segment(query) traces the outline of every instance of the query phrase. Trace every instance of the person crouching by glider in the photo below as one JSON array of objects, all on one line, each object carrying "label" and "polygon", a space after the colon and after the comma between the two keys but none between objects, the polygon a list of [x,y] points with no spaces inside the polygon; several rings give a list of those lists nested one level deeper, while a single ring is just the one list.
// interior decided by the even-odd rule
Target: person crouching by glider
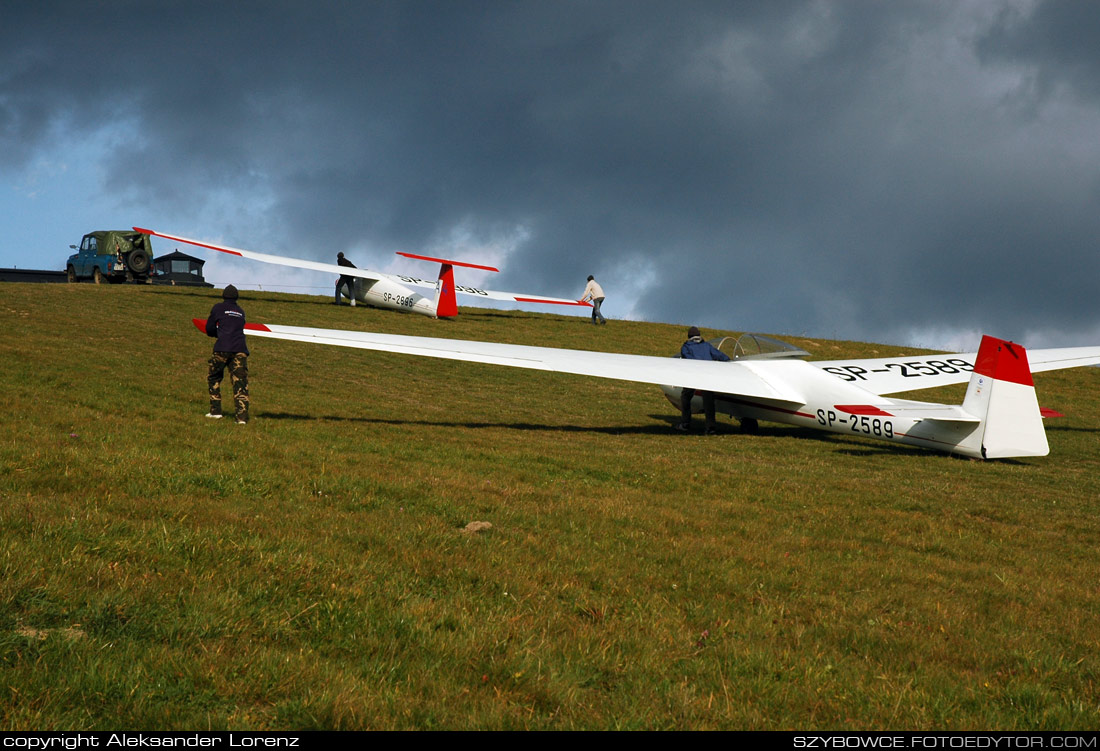
[{"label": "person crouching by glider", "polygon": [[[351,300],[351,306],[355,307],[356,303],[354,285],[354,277],[347,275],[341,275],[336,282],[335,297],[335,304],[341,304],[341,291],[346,284],[348,295]],[[337,257],[337,264],[344,267],[357,268],[351,261],[345,258],[343,252],[338,252]]]},{"label": "person crouching by glider", "polygon": [[587,284],[580,301],[583,302],[591,300],[593,307],[591,318],[594,325],[605,324],[607,322],[600,311],[601,306],[605,298],[605,296],[601,286],[595,281],[594,276],[590,275],[587,278]]},{"label": "person crouching by glider", "polygon": [[[683,388],[681,395],[681,422],[675,426],[678,431],[690,431],[692,419],[691,402],[697,392],[703,398],[705,417],[705,431],[708,436],[716,433],[715,401],[713,392],[688,388]],[[687,332],[688,338],[681,347],[681,358],[688,359],[724,361],[730,361],[730,357],[720,351],[708,342],[704,341],[698,328],[692,325]]]},{"label": "person crouching by glider", "polygon": [[205,417],[219,419],[223,417],[220,387],[224,372],[228,366],[232,383],[237,425],[247,425],[249,404],[247,358],[249,354],[244,333],[245,313],[237,303],[238,291],[233,285],[227,285],[222,293],[223,301],[213,306],[208,317],[205,330],[208,336],[216,338],[213,354],[209,360],[208,385],[210,400],[210,410]]}]

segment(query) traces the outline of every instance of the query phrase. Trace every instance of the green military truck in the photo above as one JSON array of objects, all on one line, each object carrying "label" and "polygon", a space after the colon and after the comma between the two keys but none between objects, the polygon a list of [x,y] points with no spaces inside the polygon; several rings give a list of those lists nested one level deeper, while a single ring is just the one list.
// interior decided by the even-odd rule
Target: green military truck
[{"label": "green military truck", "polygon": [[84,235],[80,247],[70,245],[76,252],[69,257],[66,266],[67,281],[71,283],[90,278],[97,284],[107,282],[135,281],[148,282],[153,271],[151,239],[149,235],[130,231],[97,231]]}]

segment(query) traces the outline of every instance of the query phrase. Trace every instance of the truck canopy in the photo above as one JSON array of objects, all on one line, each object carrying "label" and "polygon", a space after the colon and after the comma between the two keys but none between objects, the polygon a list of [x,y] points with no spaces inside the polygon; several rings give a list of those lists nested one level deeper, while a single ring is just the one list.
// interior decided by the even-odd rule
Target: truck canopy
[{"label": "truck canopy", "polygon": [[96,253],[102,255],[114,255],[120,253],[124,254],[136,249],[144,249],[152,259],[152,247],[150,235],[128,231],[98,231],[86,234],[81,248],[89,249],[87,244],[89,238],[95,238]]}]

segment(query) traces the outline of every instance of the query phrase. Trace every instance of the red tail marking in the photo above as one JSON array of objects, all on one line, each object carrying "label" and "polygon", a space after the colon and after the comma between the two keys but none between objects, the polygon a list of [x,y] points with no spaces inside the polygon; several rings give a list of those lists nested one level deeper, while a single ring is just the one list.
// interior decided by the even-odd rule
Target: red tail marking
[{"label": "red tail marking", "polygon": [[397,251],[396,254],[405,257],[413,259],[439,263],[446,265],[463,267],[496,272],[500,270],[494,267],[452,260],[437,258]]},{"label": "red tail marking", "polygon": [[881,409],[873,405],[835,405],[836,409],[853,415],[880,416],[892,416],[892,414]]},{"label": "red tail marking", "polygon": [[993,379],[1011,382],[1026,386],[1034,385],[1024,346],[990,336],[983,336],[975,364],[974,372]]},{"label": "red tail marking", "polygon": [[454,317],[458,314],[455,292],[453,266],[449,263],[444,262],[441,267],[439,277],[441,287],[438,294],[436,314],[438,318]]}]

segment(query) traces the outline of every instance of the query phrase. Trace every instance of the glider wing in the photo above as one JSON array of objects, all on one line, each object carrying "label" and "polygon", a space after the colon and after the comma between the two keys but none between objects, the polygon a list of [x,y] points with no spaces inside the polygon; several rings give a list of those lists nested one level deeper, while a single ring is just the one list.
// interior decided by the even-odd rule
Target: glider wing
[{"label": "glider wing", "polygon": [[188,238],[161,233],[148,229],[141,229],[135,228],[135,231],[222,252],[228,254],[268,263],[356,277],[377,281],[381,279],[394,278],[388,275],[368,270],[275,255],[218,245]]},{"label": "glider wing", "polygon": [[[304,342],[524,368],[554,372],[593,376],[652,384],[674,384],[713,391],[732,393],[789,404],[803,404],[805,399],[797,385],[797,375],[809,367],[812,376],[821,376],[804,361],[778,361],[769,363],[766,371],[756,364],[690,360],[674,358],[562,349],[522,345],[267,324],[247,324],[248,335]],[[194,318],[195,325],[204,330],[205,322]]]},{"label": "glider wing", "polygon": [[[897,393],[968,382],[974,369],[977,352],[934,355],[919,355],[857,360],[817,361],[809,363],[843,380],[878,395]],[[1100,346],[1027,350],[1031,373],[1100,364]]]}]

